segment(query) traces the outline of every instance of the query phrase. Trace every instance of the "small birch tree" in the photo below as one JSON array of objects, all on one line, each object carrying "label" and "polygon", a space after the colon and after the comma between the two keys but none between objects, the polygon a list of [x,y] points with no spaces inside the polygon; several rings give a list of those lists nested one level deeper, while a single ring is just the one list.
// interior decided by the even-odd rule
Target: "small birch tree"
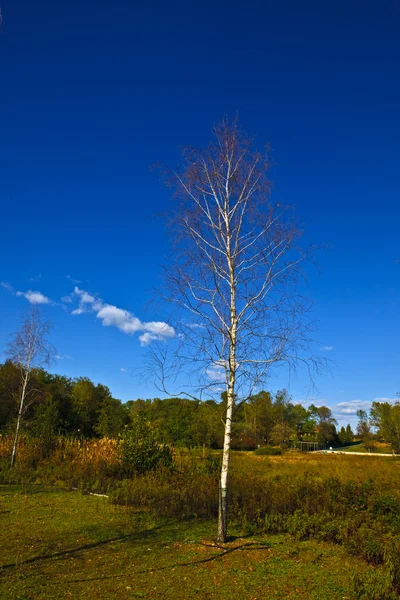
[{"label": "small birch tree", "polygon": [[160,344],[151,350],[151,362],[160,388],[170,394],[169,385],[184,373],[196,398],[212,397],[224,390],[227,398],[224,425],[225,430],[219,496],[218,540],[225,543],[227,537],[227,498],[232,422],[235,407],[247,399],[267,380],[272,366],[283,362],[293,366],[300,361],[319,368],[319,361],[308,356],[308,337],[310,326],[302,319],[310,306],[300,293],[303,286],[302,262],[310,255],[299,247],[300,232],[295,226],[292,211],[269,203],[271,184],[267,176],[271,163],[267,152],[263,154],[253,150],[253,143],[233,124],[223,121],[214,131],[215,139],[206,150],[189,148],[183,152],[184,163],[181,171],[169,172],[168,182],[174,188],[177,204],[171,222],[175,243],[174,262],[166,268],[166,299],[175,305],[175,346]]},{"label": "small birch tree", "polygon": [[20,378],[20,383],[17,396],[18,412],[14,441],[11,459],[11,468],[15,463],[21,426],[22,421],[28,409],[37,397],[38,392],[32,384],[34,370],[51,363],[54,353],[54,349],[47,339],[52,327],[49,321],[43,321],[39,309],[36,307],[31,309],[29,313],[23,315],[20,329],[14,334],[8,346],[7,353],[7,357],[16,365],[19,370]]}]

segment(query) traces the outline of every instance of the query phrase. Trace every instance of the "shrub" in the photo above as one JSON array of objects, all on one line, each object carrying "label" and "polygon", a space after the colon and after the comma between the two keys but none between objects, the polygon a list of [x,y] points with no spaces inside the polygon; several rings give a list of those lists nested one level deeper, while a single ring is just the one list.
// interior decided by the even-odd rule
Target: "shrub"
[{"label": "shrub", "polygon": [[216,456],[210,455],[205,458],[200,466],[199,470],[207,474],[212,475],[219,474],[221,470],[222,464],[222,460]]},{"label": "shrub", "polygon": [[157,432],[145,419],[145,415],[139,414],[134,419],[132,425],[126,428],[122,436],[122,460],[124,469],[127,475],[138,474],[143,474],[161,467],[169,467],[172,463],[172,454],[170,448],[164,444],[160,443]]},{"label": "shrub", "polygon": [[218,509],[217,478],[211,475],[194,471],[174,472],[159,470],[159,471],[138,476],[133,479],[126,479],[116,484],[115,488],[110,494],[112,502],[136,507],[149,509],[158,515],[164,517],[173,517],[183,519],[197,517],[216,517]]},{"label": "shrub", "polygon": [[232,450],[252,451],[256,449],[257,445],[256,441],[252,435],[243,434],[239,437],[237,436],[233,436],[231,442],[231,446]]},{"label": "shrub", "polygon": [[266,456],[273,456],[282,455],[283,451],[282,452],[282,448],[278,447],[268,446],[264,446],[266,447],[261,447],[255,450],[254,453],[255,455]]}]

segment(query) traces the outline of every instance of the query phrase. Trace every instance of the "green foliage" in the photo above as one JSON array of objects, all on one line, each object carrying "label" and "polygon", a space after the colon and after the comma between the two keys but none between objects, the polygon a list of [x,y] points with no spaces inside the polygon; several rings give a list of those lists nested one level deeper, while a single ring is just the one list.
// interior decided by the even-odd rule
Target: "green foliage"
[{"label": "green foliage", "polygon": [[351,428],[350,424],[349,423],[346,427],[345,434],[346,437],[345,442],[348,443],[352,443],[354,440],[354,434]]},{"label": "green foliage", "polygon": [[136,473],[141,474],[153,471],[160,467],[169,467],[172,463],[172,456],[171,451],[168,446],[160,442],[158,433],[145,418],[143,414],[138,414],[133,420],[131,425],[125,429],[122,435],[122,459],[125,470],[127,474],[131,474]]},{"label": "green foliage", "polygon": [[222,462],[220,458],[214,455],[208,455],[210,456],[206,457],[205,461],[202,465],[202,468],[205,473],[211,475],[219,475],[222,466]]},{"label": "green foliage", "polygon": [[74,383],[72,391],[72,406],[75,413],[79,432],[86,437],[91,437],[96,433],[95,428],[98,421],[101,409],[104,402],[108,400],[111,396],[109,389],[101,384],[95,385],[87,378],[82,377],[77,379]]},{"label": "green foliage", "polygon": [[320,444],[333,443],[338,441],[336,430],[336,420],[332,416],[331,410],[327,407],[323,406],[317,407],[311,404],[309,410],[316,420],[317,425],[316,428],[316,439]]},{"label": "green foliage", "polygon": [[102,402],[98,417],[97,423],[94,427],[95,432],[102,437],[117,437],[123,429],[125,425],[127,425],[129,420],[128,413],[124,405],[122,405],[120,401],[111,397],[106,397]]},{"label": "green foliage", "polygon": [[372,428],[372,422],[368,416],[367,412],[363,410],[358,410],[357,413],[358,420],[357,429],[357,435],[359,439],[361,439],[365,446],[369,450],[373,450],[375,446],[375,442],[373,433]]},{"label": "green foliage", "polygon": [[400,406],[399,402],[392,404],[385,402],[373,402],[370,413],[371,424],[377,428],[378,437],[383,440],[391,443],[393,449],[396,453],[400,453]]},{"label": "green foliage", "polygon": [[[74,379],[49,373],[42,369],[35,369],[32,373],[32,385],[35,391],[35,404],[25,414],[25,430],[43,441],[43,453],[47,454],[53,442],[51,436],[56,433],[86,439],[96,437],[118,437],[137,414],[143,414],[145,418],[159,433],[159,440],[175,448],[192,448],[202,446],[210,448],[221,448],[223,444],[224,430],[223,422],[226,408],[226,393],[222,393],[220,399],[203,402],[181,398],[153,399],[140,399],[123,404],[117,399],[113,398],[109,389],[100,383],[96,385],[86,377]],[[279,390],[274,395],[266,391],[261,391],[243,402],[238,402],[234,412],[231,441],[233,449],[252,450],[258,446],[276,444],[286,447],[294,441],[315,441],[319,438],[332,439],[336,435],[329,409],[323,407],[306,409],[299,404],[294,404],[286,390]],[[11,362],[0,363],[0,430],[5,433],[13,427],[17,409],[14,395],[19,385],[19,372]]]},{"label": "green foliage", "polygon": [[55,447],[57,431],[60,423],[60,416],[58,406],[55,400],[50,396],[41,403],[36,406],[33,420],[31,424],[31,431],[35,437],[39,439],[41,443],[41,452],[43,458],[48,456]]},{"label": "green foliage", "polygon": [[177,517],[181,519],[196,517],[216,517],[218,509],[217,477],[200,471],[192,470],[185,470],[180,472],[176,471],[165,476],[162,472],[157,475],[147,473],[133,479],[126,479],[117,483],[111,494],[111,500],[116,504],[130,505],[139,508],[151,509],[157,515],[161,517]]},{"label": "green foliage", "polygon": [[272,430],[270,438],[272,443],[278,445],[282,448],[287,448],[290,443],[290,439],[295,436],[295,432],[290,426],[290,424],[284,421],[284,422],[276,424]]},{"label": "green foliage", "polygon": [[20,382],[20,377],[18,369],[11,361],[6,361],[4,364],[0,365],[0,428],[3,428],[13,420],[16,415],[17,411],[16,403],[14,398],[17,394]]},{"label": "green foliage", "polygon": [[348,424],[346,428],[342,426],[338,434],[338,441],[339,441],[341,445],[351,444],[353,442],[354,438],[354,434],[351,428],[350,424]]},{"label": "green foliage", "polygon": [[255,455],[264,456],[273,456],[282,455],[282,448],[278,447],[266,446],[265,447],[261,447],[255,450],[254,453]]},{"label": "green foliage", "polygon": [[363,527],[358,535],[360,544],[362,545],[364,557],[371,562],[380,566],[373,571],[368,572],[364,575],[356,574],[354,578],[354,589],[358,600],[397,600],[400,596],[400,541],[391,534],[381,535],[372,529]]},{"label": "green foliage", "polygon": [[269,392],[261,391],[250,398],[248,402],[244,407],[244,419],[247,429],[253,436],[255,444],[262,444],[271,437],[270,435],[275,423],[275,416],[272,396]]}]

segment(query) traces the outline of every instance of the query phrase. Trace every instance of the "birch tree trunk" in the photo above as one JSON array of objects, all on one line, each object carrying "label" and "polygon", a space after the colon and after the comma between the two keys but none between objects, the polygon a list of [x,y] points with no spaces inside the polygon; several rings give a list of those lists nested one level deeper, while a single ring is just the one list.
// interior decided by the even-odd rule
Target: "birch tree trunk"
[{"label": "birch tree trunk", "polygon": [[219,490],[219,502],[218,525],[218,532],[217,541],[221,543],[225,543],[227,539],[228,511],[228,477],[230,457],[231,436],[233,407],[234,403],[234,388],[230,388],[228,391],[224,441],[222,463]]},{"label": "birch tree trunk", "polygon": [[21,393],[21,397],[18,414],[15,434],[13,447],[11,459],[11,468],[13,468],[16,459],[17,447],[18,443],[21,424],[24,408],[26,394],[26,390],[28,381],[27,375],[24,379],[23,385]]},{"label": "birch tree trunk", "polygon": [[229,274],[230,302],[230,323],[228,375],[227,396],[227,403],[224,440],[219,496],[218,535],[217,540],[221,543],[225,543],[227,539],[228,509],[228,479],[230,456],[231,439],[233,410],[235,398],[236,362],[236,343],[237,329],[236,296],[235,265],[232,259],[232,251],[231,244],[232,236],[230,218],[230,196],[229,189],[230,165],[228,165],[227,180],[225,187],[226,193],[224,211],[223,215],[226,227],[226,250],[227,266]]}]

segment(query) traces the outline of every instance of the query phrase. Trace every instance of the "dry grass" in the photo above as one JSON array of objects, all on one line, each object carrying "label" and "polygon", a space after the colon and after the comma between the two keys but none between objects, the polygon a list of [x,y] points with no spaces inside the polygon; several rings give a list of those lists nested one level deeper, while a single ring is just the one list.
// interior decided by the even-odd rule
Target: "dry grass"
[{"label": "dry grass", "polygon": [[[379,567],[378,577],[358,582],[359,597],[364,599],[385,600],[400,597],[400,459],[396,457],[288,453],[283,456],[256,456],[250,452],[232,452],[230,487],[230,512],[231,524],[250,534],[272,534],[291,533],[299,541],[313,539],[322,542],[333,542],[346,548],[350,553],[360,555],[369,563]],[[204,459],[199,451],[180,451],[176,453],[172,467],[127,478],[121,466],[120,444],[112,440],[94,440],[81,442],[76,440],[58,439],[50,456],[42,461],[36,440],[23,440],[16,469],[11,472],[7,467],[1,470],[3,481],[60,483],[65,487],[110,494],[112,502],[146,510],[158,519],[167,518],[189,519],[198,518],[215,518],[218,505],[218,480],[220,452],[214,451]],[[9,440],[1,439],[1,450],[8,463],[10,444]]]}]

